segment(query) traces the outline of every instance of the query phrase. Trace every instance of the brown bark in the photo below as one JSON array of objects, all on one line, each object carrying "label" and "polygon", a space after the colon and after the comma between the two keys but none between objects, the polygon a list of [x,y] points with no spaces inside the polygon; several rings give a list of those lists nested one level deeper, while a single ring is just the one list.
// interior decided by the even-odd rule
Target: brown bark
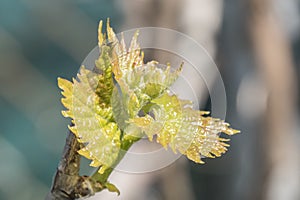
[{"label": "brown bark", "polygon": [[62,156],[61,160],[57,169],[50,192],[46,198],[46,200],[71,200],[83,197],[93,196],[96,192],[102,190],[103,188],[100,183],[95,182],[91,177],[83,176],[79,176],[80,160],[80,156],[77,152],[80,148],[80,144],[77,140],[73,133],[69,132],[67,137],[66,142]]}]

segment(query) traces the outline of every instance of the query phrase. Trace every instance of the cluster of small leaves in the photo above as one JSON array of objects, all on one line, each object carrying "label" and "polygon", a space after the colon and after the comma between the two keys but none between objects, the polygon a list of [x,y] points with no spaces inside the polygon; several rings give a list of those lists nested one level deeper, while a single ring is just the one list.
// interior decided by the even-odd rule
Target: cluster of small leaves
[{"label": "cluster of small leaves", "polygon": [[107,34],[102,34],[102,20],[99,25],[98,44],[101,52],[99,58],[95,61],[95,70],[89,70],[82,66],[77,76],[72,82],[58,77],[58,83],[64,97],[61,102],[68,110],[62,112],[65,117],[70,117],[74,126],[69,126],[70,130],[75,134],[79,142],[83,144],[83,148],[78,153],[92,161],[90,165],[99,168],[98,173],[102,173],[119,162],[121,151],[136,141],[143,135],[147,135],[151,142],[156,134],[156,141],[166,148],[169,146],[174,152],[178,151],[197,163],[203,163],[200,156],[209,157],[219,156],[226,151],[228,146],[225,142],[229,140],[218,137],[221,132],[230,135],[240,132],[231,128],[224,121],[207,116],[208,113],[192,109],[192,102],[181,100],[175,95],[171,95],[168,89],[174,82],[180,74],[182,67],[174,71],[170,66],[162,67],[155,60],[144,64],[143,59],[144,55],[137,42],[138,32],[134,35],[128,51],[123,37],[120,42],[107,21]]}]

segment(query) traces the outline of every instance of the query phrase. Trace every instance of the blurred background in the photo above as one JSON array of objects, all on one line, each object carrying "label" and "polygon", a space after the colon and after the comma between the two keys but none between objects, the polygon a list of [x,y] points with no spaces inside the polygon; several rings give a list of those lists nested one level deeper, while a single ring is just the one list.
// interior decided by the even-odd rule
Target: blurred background
[{"label": "blurred background", "polygon": [[[43,199],[48,192],[64,146],[69,120],[62,117],[60,112],[63,108],[60,102],[60,91],[56,85],[58,76],[68,78],[75,76],[80,65],[85,57],[97,45],[97,28],[99,20],[109,17],[116,33],[136,27],[153,26],[175,29],[192,37],[208,51],[218,66],[225,84],[227,99],[227,120],[235,128],[241,130],[241,134],[232,137],[230,150],[222,158],[206,160],[206,164],[201,166],[182,158],[167,168],[156,172],[138,175],[117,172],[112,176],[113,182],[121,189],[121,197],[104,192],[91,199],[161,200],[165,199],[212,200],[222,199],[227,200],[300,200],[300,173],[299,136],[300,132],[299,107],[300,29],[300,0],[294,0],[212,0],[208,1],[200,0],[155,0],[151,1],[141,0],[116,1],[104,0],[48,0],[44,1],[24,0],[0,0],[0,7],[0,151],[0,199],[7,200],[21,199],[26,200]],[[195,83],[205,108],[210,111],[210,103],[207,91]],[[165,62],[162,54],[152,52],[147,58]]]}]

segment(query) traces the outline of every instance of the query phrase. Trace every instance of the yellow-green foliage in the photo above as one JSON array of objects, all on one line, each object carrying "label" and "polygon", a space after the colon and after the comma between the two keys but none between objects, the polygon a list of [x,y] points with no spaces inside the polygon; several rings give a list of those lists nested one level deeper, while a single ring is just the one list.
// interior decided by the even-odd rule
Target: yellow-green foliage
[{"label": "yellow-green foliage", "polygon": [[64,97],[61,102],[68,110],[62,112],[64,116],[72,118],[73,126],[68,127],[76,136],[78,140],[84,146],[78,153],[92,161],[90,166],[99,167],[99,173],[104,173],[106,169],[116,164],[120,156],[120,150],[127,144],[131,144],[145,133],[151,142],[155,134],[157,137],[156,141],[166,148],[170,147],[174,152],[178,151],[197,163],[203,163],[200,156],[209,157],[221,156],[227,149],[229,145],[225,143],[226,139],[220,138],[218,133],[232,135],[240,131],[229,128],[229,124],[221,120],[205,116],[209,113],[192,109],[192,102],[180,100],[176,95],[171,95],[168,90],[180,74],[181,68],[173,72],[170,67],[162,68],[158,66],[158,62],[153,61],[143,64],[143,54],[137,42],[138,32],[134,35],[128,51],[123,38],[120,42],[107,22],[107,34],[102,34],[102,20],[99,25],[99,31],[98,42],[101,53],[95,64],[96,70],[91,71],[82,66],[76,78],[72,82],[58,77],[58,83]]}]

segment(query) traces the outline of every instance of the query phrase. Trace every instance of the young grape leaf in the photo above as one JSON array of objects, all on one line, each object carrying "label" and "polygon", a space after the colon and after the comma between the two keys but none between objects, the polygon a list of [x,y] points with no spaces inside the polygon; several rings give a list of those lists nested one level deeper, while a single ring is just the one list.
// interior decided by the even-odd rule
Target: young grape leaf
[{"label": "young grape leaf", "polygon": [[122,78],[117,81],[120,88],[122,92],[123,96],[124,105],[126,106],[129,113],[127,114],[131,117],[135,117],[141,109],[145,106],[153,99],[159,96],[165,92],[174,82],[177,78],[180,72],[181,72],[181,68],[180,68],[172,73],[169,65],[166,69],[159,68],[158,63],[153,61],[141,66],[137,67],[124,71]]},{"label": "young grape leaf", "polygon": [[197,110],[193,110],[191,102],[181,100],[175,95],[170,95],[166,93],[157,98],[150,101],[158,106],[153,106],[151,111],[155,117],[147,116],[130,119],[130,122],[136,125],[144,133],[148,136],[150,141],[152,141],[153,136],[157,134],[157,142],[161,144],[166,148],[170,146],[174,152],[178,151],[197,163],[205,163],[201,160],[201,156],[213,158],[216,156],[219,157],[223,153],[225,153],[229,145],[224,142],[228,139],[219,138],[219,133],[223,132],[230,135],[240,132],[229,127],[229,124],[219,119],[204,116],[208,112],[202,112]]},{"label": "young grape leaf", "polygon": [[112,110],[111,106],[106,106],[105,101],[99,104],[100,100],[96,92],[97,90],[101,90],[100,92],[106,93],[109,89],[105,88],[98,88],[98,84],[101,79],[103,79],[103,75],[94,73],[82,67],[77,77],[79,80],[73,79],[73,83],[61,78],[58,79],[58,85],[63,90],[62,94],[66,97],[62,99],[62,102],[68,110],[62,112],[65,117],[71,117],[74,125],[69,127],[72,132],[77,136],[78,141],[84,144],[84,147],[78,153],[92,160],[91,166],[97,167],[101,166],[99,173],[102,173],[109,167],[113,165],[117,158],[121,144],[120,137],[121,132],[117,125],[113,120]]}]

